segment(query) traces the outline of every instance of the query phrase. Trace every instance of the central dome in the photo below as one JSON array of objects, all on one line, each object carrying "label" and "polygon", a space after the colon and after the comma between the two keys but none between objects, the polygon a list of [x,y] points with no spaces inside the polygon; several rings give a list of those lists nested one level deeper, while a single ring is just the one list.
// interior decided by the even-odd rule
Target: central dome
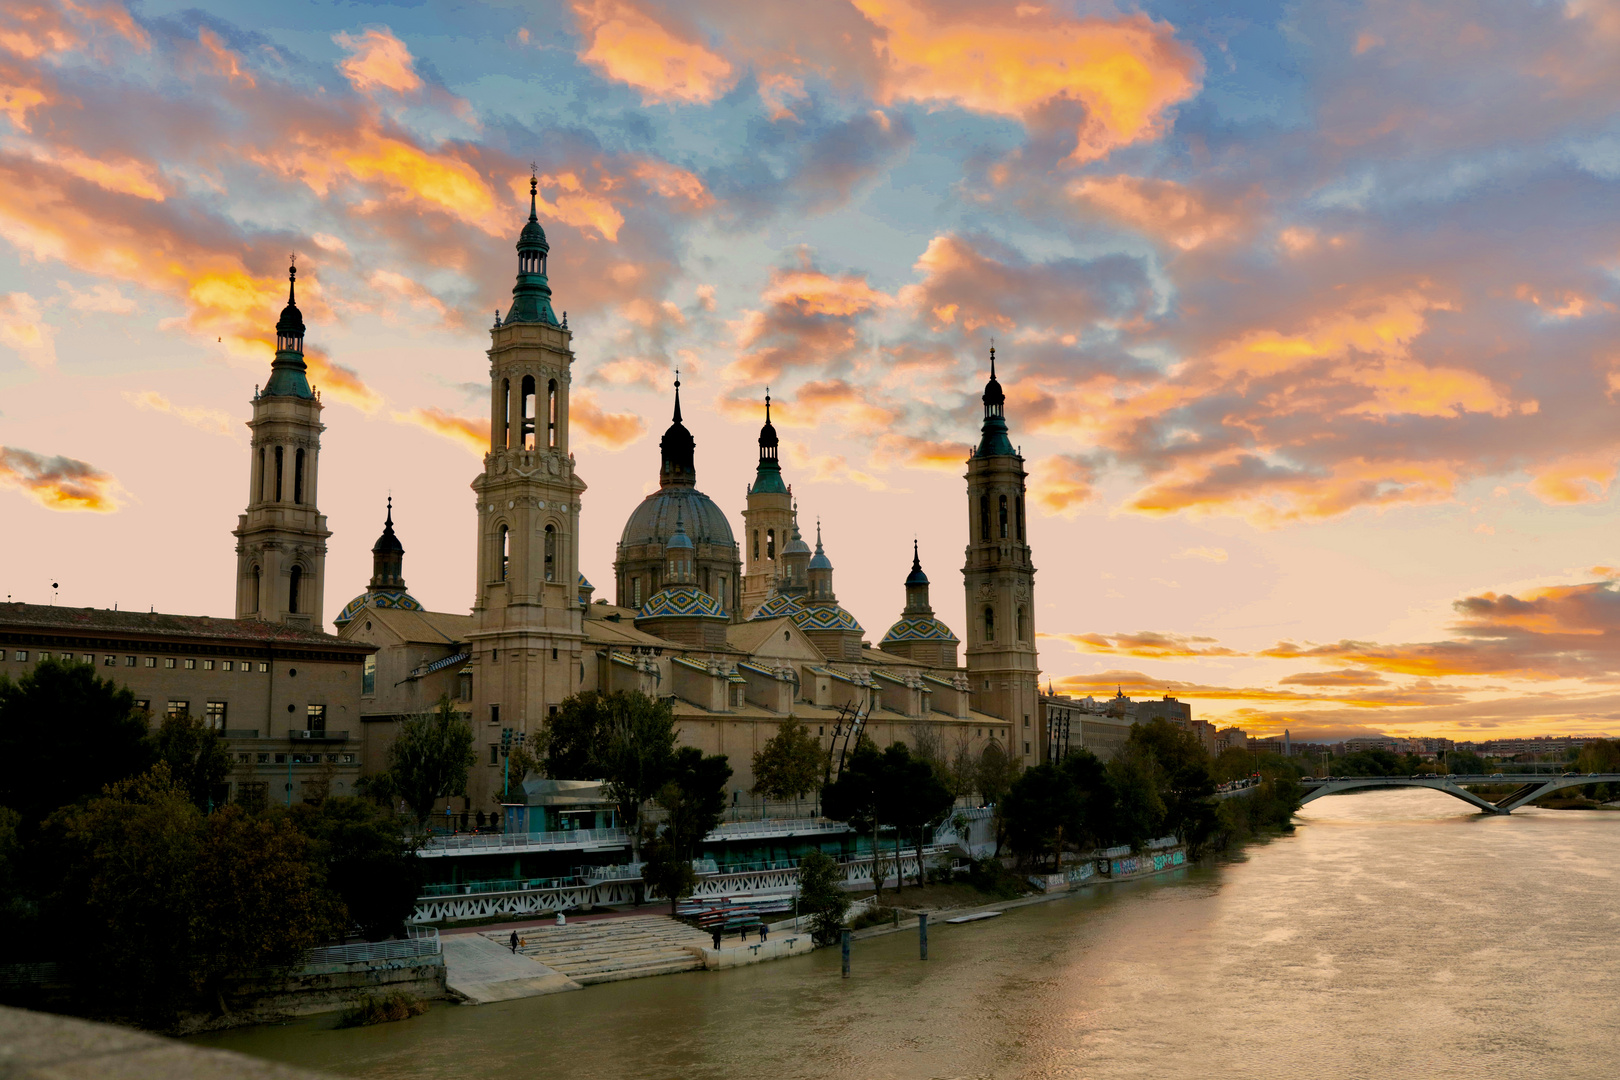
[{"label": "central dome", "polygon": [[664,544],[675,534],[678,518],[689,539],[696,545],[710,544],[735,545],[734,538],[724,513],[708,496],[692,487],[678,486],[663,488],[648,495],[635,509],[627,520],[620,541],[621,545]]}]

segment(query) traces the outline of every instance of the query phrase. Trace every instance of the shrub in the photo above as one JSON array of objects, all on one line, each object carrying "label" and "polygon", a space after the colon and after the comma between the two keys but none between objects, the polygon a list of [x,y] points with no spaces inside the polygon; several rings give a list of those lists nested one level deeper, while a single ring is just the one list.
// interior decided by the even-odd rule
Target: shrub
[{"label": "shrub", "polygon": [[366,1026],[407,1019],[425,1013],[429,1007],[426,1002],[401,991],[389,991],[384,993],[360,995],[351,1006],[340,1014],[337,1027],[344,1028]]}]

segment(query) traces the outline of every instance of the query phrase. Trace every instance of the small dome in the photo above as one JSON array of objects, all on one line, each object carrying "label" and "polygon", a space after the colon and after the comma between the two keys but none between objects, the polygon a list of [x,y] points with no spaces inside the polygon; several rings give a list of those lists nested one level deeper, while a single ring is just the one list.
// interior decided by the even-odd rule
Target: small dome
[{"label": "small dome", "polygon": [[278,338],[303,338],[306,328],[300,311],[296,305],[295,294],[296,266],[291,266],[289,270],[289,296],[287,304],[282,311],[276,327]]},{"label": "small dome", "polygon": [[822,543],[820,525],[818,519],[817,528],[817,542],[815,548],[814,555],[809,564],[809,569],[814,570],[822,569],[832,571],[833,566],[824,551]]},{"label": "small dome", "polygon": [[423,606],[405,590],[369,590],[356,597],[348,603],[334,620],[334,625],[340,629],[368,608],[419,611],[424,610]]},{"label": "small dome", "polygon": [[785,617],[794,618],[803,608],[798,599],[792,596],[779,594],[770,598],[754,612],[749,621],[757,621]]},{"label": "small dome", "polygon": [[698,616],[726,618],[726,614],[713,597],[695,586],[681,585],[663,589],[653,595],[640,610],[637,618],[677,616]]},{"label": "small dome", "polygon": [[982,400],[986,406],[995,405],[1003,405],[1005,401],[1005,395],[995,373],[995,351],[993,345],[990,351],[990,376],[985,388]]},{"label": "small dome", "polygon": [[861,633],[863,629],[848,611],[839,606],[803,607],[791,616],[796,625],[805,630],[837,630]]},{"label": "small dome", "polygon": [[894,624],[885,635],[880,645],[895,642],[922,641],[936,641],[958,644],[959,641],[951,630],[940,620],[932,618],[917,618],[915,619],[903,619]]},{"label": "small dome", "polygon": [[666,542],[666,549],[692,550],[694,546],[684,530],[684,522],[678,507],[675,533]]},{"label": "small dome", "polygon": [[914,538],[914,561],[910,572],[905,581],[905,587],[929,585],[929,580],[920,565],[920,557],[916,540]]},{"label": "small dome", "polygon": [[766,408],[766,417],[759,436],[759,445],[762,449],[768,447],[774,448],[780,446],[776,430],[770,419],[770,397],[768,389],[765,400]]},{"label": "small dome", "polygon": [[385,527],[372,549],[374,555],[378,554],[393,553],[403,554],[404,550],[402,544],[396,536],[391,518],[391,496],[388,501],[387,515],[385,521]]},{"label": "small dome", "polygon": [[801,536],[795,515],[791,537],[783,549],[783,555],[810,554],[811,549]]},{"label": "small dome", "polygon": [[725,515],[709,497],[692,487],[676,486],[661,489],[650,494],[632,511],[621,535],[620,545],[665,544],[674,533],[677,521],[681,522],[690,541],[697,544],[735,545],[735,541]]}]

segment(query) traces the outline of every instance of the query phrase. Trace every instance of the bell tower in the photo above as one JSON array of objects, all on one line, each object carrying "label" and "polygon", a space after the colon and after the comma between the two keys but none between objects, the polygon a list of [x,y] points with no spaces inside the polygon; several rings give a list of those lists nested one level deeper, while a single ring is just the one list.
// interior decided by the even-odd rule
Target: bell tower
[{"label": "bell tower", "polygon": [[765,399],[765,422],[759,434],[759,458],[755,480],[747,489],[743,540],[745,567],[741,599],[742,612],[746,618],[771,596],[784,577],[784,554],[794,527],[791,489],[783,481],[780,464],[778,435],[770,419],[770,398],[768,387]]},{"label": "bell tower", "polygon": [[[554,314],[547,272],[549,245],[535,211],[536,182],[531,178],[531,211],[517,244],[519,264],[511,308],[503,321],[497,311],[490,350],[491,434],[483,472],[473,482],[477,516],[477,578],[473,614],[476,628],[470,633],[475,748],[482,764],[485,744],[499,744],[503,727],[534,734],[555,706],[578,689],[581,681],[583,618],[579,597],[578,520],[585,483],[576,475],[570,447],[569,392],[572,359],[571,332]],[[490,797],[501,794],[499,784],[476,765],[469,776],[469,795],[476,809],[491,810]]]},{"label": "bell tower", "polygon": [[317,508],[322,403],[308,382],[303,350],[305,326],[295,298],[296,266],[289,267],[289,298],[276,326],[276,351],[269,380],[252,401],[250,485],[247,507],[232,534],[237,537],[238,570],[235,617],[321,629],[323,624],[324,562],[330,535],[325,517]]},{"label": "bell tower", "polygon": [[1028,768],[1042,760],[1038,724],[1038,658],[1035,643],[1033,580],[1035,572],[1025,526],[1026,473],[1023,459],[1010,442],[1004,412],[1005,395],[995,373],[995,354],[992,346],[990,377],[982,397],[984,412],[980,441],[967,465],[969,539],[964,568],[967,627],[966,659],[973,709],[1008,720],[1012,733],[1008,754]]}]

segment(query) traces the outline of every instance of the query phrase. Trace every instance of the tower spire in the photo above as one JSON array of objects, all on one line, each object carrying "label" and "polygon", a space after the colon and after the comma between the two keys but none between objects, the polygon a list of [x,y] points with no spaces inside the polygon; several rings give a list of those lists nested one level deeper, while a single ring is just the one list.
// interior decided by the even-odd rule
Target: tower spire
[{"label": "tower spire", "polygon": [[680,380],[677,368],[674,383],[674,402],[671,422],[660,442],[661,461],[660,476],[660,486],[665,487],[672,484],[695,485],[695,440],[683,423],[680,402]]},{"label": "tower spire", "polygon": [[551,305],[552,296],[547,275],[549,243],[537,216],[537,166],[531,164],[531,204],[529,216],[521,231],[516,248],[519,255],[519,268],[513,292],[513,304],[503,322],[541,323],[552,326],[560,326]]},{"label": "tower spire", "polygon": [[680,404],[680,386],[679,371],[677,367],[675,370],[674,391],[674,404],[672,420],[677,423],[683,421]]}]

